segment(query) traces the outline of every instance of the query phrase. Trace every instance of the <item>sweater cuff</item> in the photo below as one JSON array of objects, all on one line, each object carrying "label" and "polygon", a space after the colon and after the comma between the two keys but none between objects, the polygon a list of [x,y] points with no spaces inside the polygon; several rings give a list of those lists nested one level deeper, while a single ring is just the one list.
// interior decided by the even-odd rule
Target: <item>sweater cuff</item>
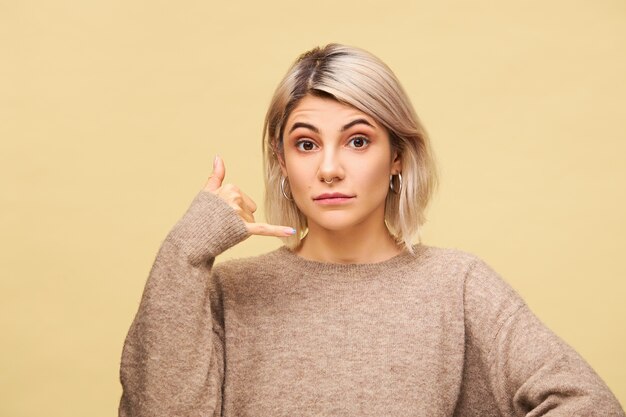
[{"label": "sweater cuff", "polygon": [[192,264],[199,264],[210,260],[236,244],[246,239],[249,235],[245,224],[233,208],[228,205],[225,201],[208,191],[199,191],[186,212],[169,233],[166,240],[171,242],[183,251]]}]

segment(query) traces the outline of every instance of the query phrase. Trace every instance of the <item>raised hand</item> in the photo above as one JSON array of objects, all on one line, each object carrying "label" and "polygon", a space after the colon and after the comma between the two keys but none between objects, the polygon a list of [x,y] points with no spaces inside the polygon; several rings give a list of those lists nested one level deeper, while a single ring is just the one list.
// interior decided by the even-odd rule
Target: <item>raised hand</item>
[{"label": "raised hand", "polygon": [[217,155],[214,160],[213,171],[202,190],[208,191],[216,195],[222,199],[234,209],[243,220],[249,233],[255,235],[286,237],[295,234],[295,229],[289,227],[272,225],[265,223],[256,223],[253,215],[257,208],[253,200],[245,194],[236,186],[232,184],[223,184],[225,173],[225,168],[223,160]]}]

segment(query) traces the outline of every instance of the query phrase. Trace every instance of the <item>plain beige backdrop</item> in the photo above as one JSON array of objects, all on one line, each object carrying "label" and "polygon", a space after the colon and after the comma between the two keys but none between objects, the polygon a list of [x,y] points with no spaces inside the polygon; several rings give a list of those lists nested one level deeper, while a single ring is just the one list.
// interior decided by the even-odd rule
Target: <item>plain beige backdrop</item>
[{"label": "plain beige backdrop", "polygon": [[[443,179],[424,232],[424,244],[464,249],[482,257],[522,294],[537,315],[589,361],[622,402],[626,404],[626,250],[626,4],[623,0],[419,1],[211,2],[213,1],[0,1],[0,320],[2,340],[0,344],[0,416],[115,416],[121,389],[117,378],[123,341],[138,305],[143,287],[159,244],[205,182],[214,154],[221,154],[227,165],[227,181],[238,184],[261,205],[263,196],[260,145],[262,120],[273,89],[298,54],[316,45],[339,42],[366,48],[390,65],[401,80],[431,136]],[[222,259],[256,254],[278,247],[279,239],[253,237],[223,255]]]}]

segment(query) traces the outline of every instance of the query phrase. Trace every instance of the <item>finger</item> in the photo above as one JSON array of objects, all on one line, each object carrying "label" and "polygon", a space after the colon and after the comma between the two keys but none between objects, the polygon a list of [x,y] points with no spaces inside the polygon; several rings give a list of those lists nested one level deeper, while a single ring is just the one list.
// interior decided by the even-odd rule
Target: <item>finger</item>
[{"label": "finger", "polygon": [[290,227],[272,225],[264,223],[245,223],[249,233],[253,235],[271,236],[282,237],[286,237],[293,236],[296,232],[296,230]]},{"label": "finger", "polygon": [[247,209],[252,213],[256,212],[257,208],[257,207],[254,201],[248,196],[242,192],[240,194]]},{"label": "finger", "polygon": [[254,215],[245,209],[238,208],[237,211],[239,215],[244,221],[252,224],[255,223]]},{"label": "finger", "polygon": [[225,175],[225,168],[224,163],[220,156],[216,155],[214,160],[213,167],[213,171],[211,175],[208,179],[204,187],[204,190],[214,192],[220,188],[224,179]]}]

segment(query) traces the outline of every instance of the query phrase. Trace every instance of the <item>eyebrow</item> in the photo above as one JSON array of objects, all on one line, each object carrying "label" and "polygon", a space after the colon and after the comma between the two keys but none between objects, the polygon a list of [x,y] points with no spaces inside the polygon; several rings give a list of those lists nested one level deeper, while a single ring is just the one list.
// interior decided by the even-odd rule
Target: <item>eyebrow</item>
[{"label": "eyebrow", "polygon": [[[363,118],[359,118],[352,121],[342,127],[340,131],[343,132],[356,125],[363,124],[375,128],[370,122]],[[290,133],[299,128],[305,128],[310,130],[318,134],[320,133],[319,129],[313,125],[306,123],[302,122],[298,122],[293,125],[289,131]]]},{"label": "eyebrow", "polygon": [[343,132],[344,131],[356,125],[363,124],[364,124],[371,127],[371,128],[375,128],[372,124],[365,119],[363,118],[358,118],[360,119],[356,119],[342,127],[341,131]]}]

